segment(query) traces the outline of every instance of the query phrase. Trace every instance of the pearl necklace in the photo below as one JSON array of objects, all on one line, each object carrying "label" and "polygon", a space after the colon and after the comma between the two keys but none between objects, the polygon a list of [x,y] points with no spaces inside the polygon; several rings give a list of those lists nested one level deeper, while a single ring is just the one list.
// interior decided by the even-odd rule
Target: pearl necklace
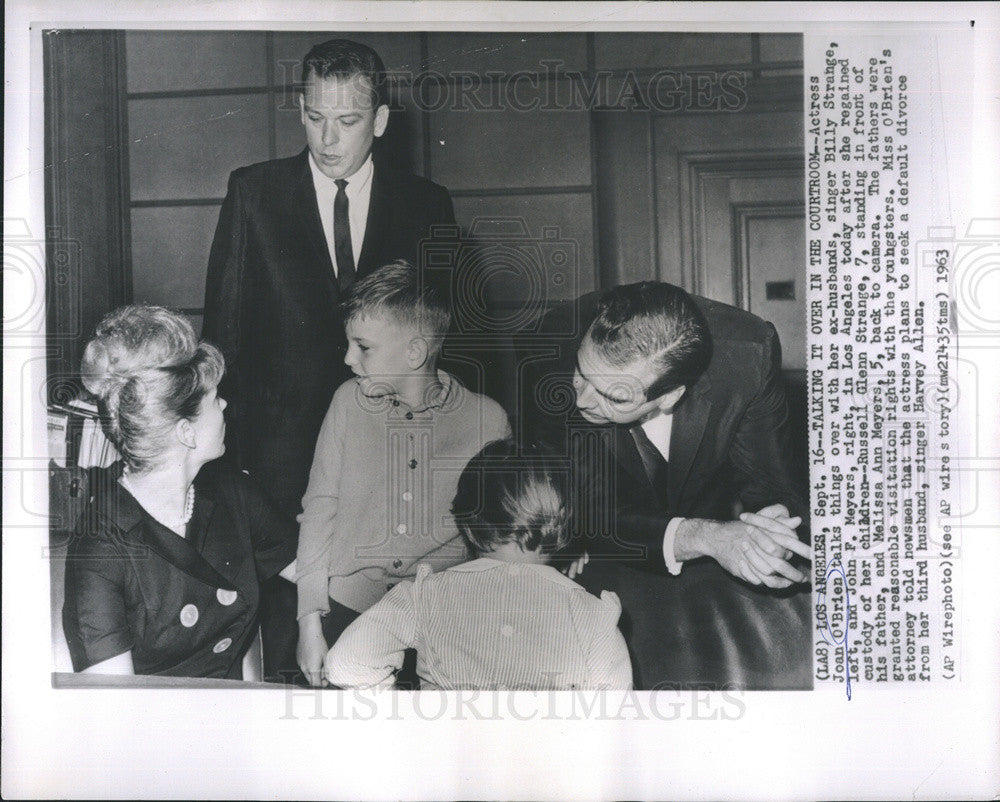
[{"label": "pearl necklace", "polygon": [[157,510],[140,499],[140,495],[128,479],[128,471],[123,471],[120,482],[125,489],[132,494],[145,510],[154,518],[166,527],[173,529],[187,526],[193,515],[195,496],[195,491],[193,483],[189,486],[186,496],[184,514],[178,518],[171,518],[162,514],[162,510]]}]

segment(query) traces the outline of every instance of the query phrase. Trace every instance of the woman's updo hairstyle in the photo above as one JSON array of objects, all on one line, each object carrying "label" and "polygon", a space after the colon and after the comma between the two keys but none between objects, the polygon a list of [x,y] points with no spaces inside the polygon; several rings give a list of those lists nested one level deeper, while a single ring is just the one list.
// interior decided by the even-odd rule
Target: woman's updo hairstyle
[{"label": "woman's updo hairstyle", "polygon": [[190,322],[180,314],[158,306],[132,305],[113,310],[98,324],[95,337],[87,344],[81,364],[81,377],[84,385],[96,398],[104,430],[131,470],[141,472],[154,466],[167,449],[171,432],[178,421],[197,417],[203,397],[218,384],[224,372],[224,359],[216,346],[198,341]]},{"label": "woman's updo hairstyle", "polygon": [[509,439],[489,443],[470,460],[460,477],[452,506],[452,512],[458,529],[478,555],[486,555],[504,543],[517,542],[523,551],[537,551],[551,555],[566,547],[570,539],[570,514],[567,503],[568,489],[568,466],[560,463],[552,449],[540,444],[528,444],[519,455],[516,445]]}]

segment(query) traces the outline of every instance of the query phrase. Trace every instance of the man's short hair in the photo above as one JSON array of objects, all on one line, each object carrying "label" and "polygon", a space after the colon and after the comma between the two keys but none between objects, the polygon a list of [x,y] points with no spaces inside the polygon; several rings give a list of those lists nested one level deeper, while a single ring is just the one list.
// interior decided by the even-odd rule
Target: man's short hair
[{"label": "man's short hair", "polygon": [[607,292],[599,301],[596,317],[587,334],[598,354],[611,365],[618,367],[629,366],[641,360],[650,360],[657,377],[646,390],[646,400],[653,400],[681,386],[691,387],[708,367],[712,351],[711,338],[705,318],[689,294],[679,287],[666,283],[647,281],[617,287]]},{"label": "man's short hair", "polygon": [[385,66],[377,52],[365,45],[346,39],[332,39],[312,47],[303,59],[302,76],[299,91],[303,91],[308,80],[312,75],[322,79],[333,77],[340,78],[364,78],[367,82],[373,105],[373,110],[388,103],[386,85]]},{"label": "man's short hair", "polygon": [[406,260],[397,260],[378,269],[352,284],[341,304],[342,317],[345,323],[357,318],[380,317],[390,317],[398,323],[411,326],[430,342],[435,354],[449,329],[451,316],[448,304],[440,289],[422,279],[417,268]]}]

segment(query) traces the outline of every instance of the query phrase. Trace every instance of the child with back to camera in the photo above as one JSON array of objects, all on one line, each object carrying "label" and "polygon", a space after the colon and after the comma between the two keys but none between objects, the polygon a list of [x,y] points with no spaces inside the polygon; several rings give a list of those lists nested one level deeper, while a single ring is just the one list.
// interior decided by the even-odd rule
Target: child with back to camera
[{"label": "child with back to camera", "polygon": [[460,477],[452,508],[457,526],[479,558],[434,574],[428,565],[419,566],[414,580],[402,582],[350,625],[330,650],[325,661],[325,679],[343,688],[390,685],[408,647],[417,649],[417,671],[423,689],[515,689],[520,690],[627,689],[632,687],[631,661],[617,624],[622,609],[616,594],[606,591],[596,598],[550,565],[551,557],[568,544],[570,537],[565,468],[560,470],[551,453],[534,446],[521,458],[511,440],[492,442],[471,460]]}]

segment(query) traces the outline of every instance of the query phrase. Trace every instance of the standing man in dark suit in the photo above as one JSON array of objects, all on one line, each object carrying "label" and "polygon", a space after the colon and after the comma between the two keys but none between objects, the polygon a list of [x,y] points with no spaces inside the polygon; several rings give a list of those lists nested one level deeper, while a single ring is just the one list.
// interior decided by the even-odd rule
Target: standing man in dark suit
[{"label": "standing man in dark suit", "polygon": [[[312,48],[304,59],[298,101],[308,146],[297,156],[247,166],[232,172],[211,250],[206,286],[204,336],[223,350],[227,369],[219,394],[227,399],[227,452],[291,517],[300,512],[319,428],[336,388],[352,374],[344,363],[347,344],[338,308],[339,297],[354,280],[397,258],[419,263],[420,245],[435,224],[454,224],[453,206],[446,189],[421,178],[397,172],[372,160],[373,143],[385,132],[389,120],[384,63],[375,51],[349,40],[334,39]],[[266,589],[261,612],[266,677],[297,670],[295,656],[297,633],[295,588],[276,586]]]},{"label": "standing man in dark suit", "polygon": [[[678,682],[741,683],[752,686],[770,671],[810,679],[799,652],[791,663],[783,658],[801,647],[772,641],[765,618],[802,623],[803,594],[791,611],[764,588],[780,590],[809,580],[794,558],[811,554],[794,532],[807,512],[800,485],[789,471],[788,410],[780,375],[780,347],[774,326],[744,311],[690,294],[668,283],[643,282],[589,295],[548,315],[543,330],[567,333],[554,360],[528,362],[523,424],[528,436],[561,442],[577,475],[579,523],[591,561],[580,581],[603,583],[633,601],[631,643],[638,662],[646,664],[639,687]],[[537,401],[553,374],[572,379],[575,410],[545,410]],[[618,568],[609,573],[596,555],[612,556]],[[654,568],[658,580],[630,571],[634,567]],[[736,503],[745,511],[735,518]]]}]

